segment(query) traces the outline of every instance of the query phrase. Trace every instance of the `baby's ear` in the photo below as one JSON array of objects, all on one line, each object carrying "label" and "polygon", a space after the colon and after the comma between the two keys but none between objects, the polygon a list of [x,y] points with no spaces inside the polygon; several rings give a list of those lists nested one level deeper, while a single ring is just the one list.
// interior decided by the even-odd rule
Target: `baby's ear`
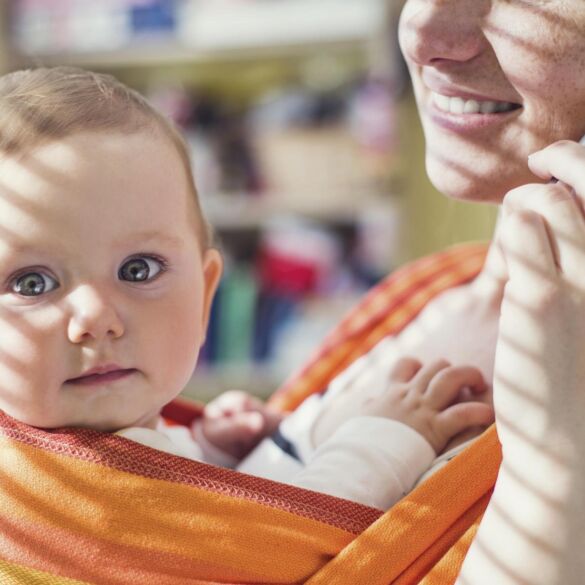
[{"label": "baby's ear", "polygon": [[204,282],[202,310],[202,328],[203,334],[202,339],[202,343],[204,342],[206,333],[213,299],[220,281],[223,270],[223,260],[219,251],[213,248],[209,248],[203,253],[202,265]]}]

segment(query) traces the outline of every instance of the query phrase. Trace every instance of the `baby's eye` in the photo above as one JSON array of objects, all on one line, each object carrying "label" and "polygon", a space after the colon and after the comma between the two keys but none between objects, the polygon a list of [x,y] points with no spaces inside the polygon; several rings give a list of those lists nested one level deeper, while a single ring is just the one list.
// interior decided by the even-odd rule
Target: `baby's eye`
[{"label": "baby's eye", "polygon": [[165,262],[161,259],[149,256],[142,256],[132,258],[125,262],[119,270],[118,275],[121,280],[126,280],[132,282],[142,282],[154,279],[160,272],[165,270]]},{"label": "baby's eye", "polygon": [[59,286],[56,280],[44,273],[38,272],[29,272],[16,277],[11,284],[11,291],[22,296],[31,297],[38,296],[46,292],[50,292]]}]

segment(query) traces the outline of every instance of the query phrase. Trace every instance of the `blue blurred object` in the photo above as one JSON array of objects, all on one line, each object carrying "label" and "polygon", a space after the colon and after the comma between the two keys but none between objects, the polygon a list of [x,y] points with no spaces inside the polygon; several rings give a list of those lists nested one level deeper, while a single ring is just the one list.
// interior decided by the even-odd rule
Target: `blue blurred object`
[{"label": "blue blurred object", "polygon": [[129,6],[131,30],[134,34],[141,35],[145,35],[165,33],[174,33],[177,25],[177,0],[136,0]]}]

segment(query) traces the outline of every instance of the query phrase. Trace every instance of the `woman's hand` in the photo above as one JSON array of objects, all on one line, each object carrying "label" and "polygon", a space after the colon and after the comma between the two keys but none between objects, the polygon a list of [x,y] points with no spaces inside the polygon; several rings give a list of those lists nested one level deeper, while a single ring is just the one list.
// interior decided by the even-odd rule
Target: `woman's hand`
[{"label": "woman's hand", "polygon": [[503,451],[503,460],[492,497],[462,569],[457,585],[523,585],[582,584],[585,571],[582,536],[585,531],[585,426],[583,422],[585,414],[585,220],[582,212],[585,195],[585,148],[574,143],[559,142],[532,156],[529,165],[533,172],[546,181],[555,176],[560,183],[528,185],[509,192],[504,201],[504,216],[499,237],[509,276],[503,299],[494,374],[494,401],[497,428]]},{"label": "woman's hand", "polygon": [[499,434],[507,454],[525,454],[529,444],[537,445],[572,458],[581,450],[585,436],[582,420],[585,413],[585,219],[583,213],[583,203],[585,199],[585,147],[563,140],[531,156],[529,162],[530,169],[543,179],[558,178],[558,183],[527,185],[511,191],[504,200],[504,217],[499,236],[509,276],[504,295],[496,357],[494,396]]}]

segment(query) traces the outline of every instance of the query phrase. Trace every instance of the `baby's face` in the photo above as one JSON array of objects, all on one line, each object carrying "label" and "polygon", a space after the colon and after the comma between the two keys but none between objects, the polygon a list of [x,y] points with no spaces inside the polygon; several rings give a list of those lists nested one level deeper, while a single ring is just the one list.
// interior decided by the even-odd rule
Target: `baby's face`
[{"label": "baby's face", "polygon": [[[144,133],[126,134],[87,133],[43,145],[20,157],[0,159],[0,409],[18,420],[39,427],[83,426],[110,431],[128,426],[152,424],[161,407],[177,395],[191,376],[204,335],[210,303],[221,271],[221,260],[215,250],[202,252],[195,229],[194,212],[186,176],[179,156],[167,141]],[[79,378],[91,369],[104,366],[121,370],[108,375]]]}]

